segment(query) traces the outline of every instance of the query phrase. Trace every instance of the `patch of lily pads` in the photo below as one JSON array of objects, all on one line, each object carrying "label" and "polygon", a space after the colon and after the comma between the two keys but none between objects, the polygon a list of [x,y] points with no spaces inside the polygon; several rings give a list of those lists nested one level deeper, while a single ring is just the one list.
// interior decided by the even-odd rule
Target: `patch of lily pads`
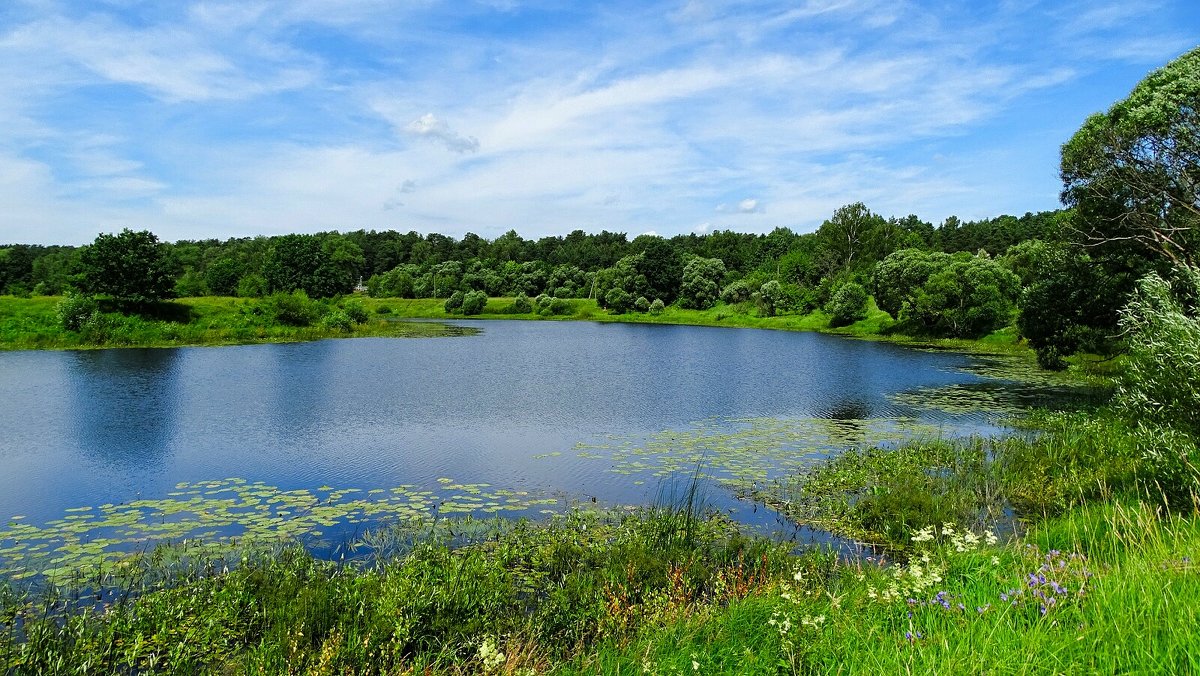
[{"label": "patch of lily pads", "polygon": [[30,524],[22,515],[12,517],[0,530],[0,575],[16,580],[43,576],[51,580],[69,576],[84,568],[110,566],[133,552],[146,551],[161,543],[181,543],[218,552],[241,546],[293,540],[318,541],[327,534],[364,529],[386,521],[427,519],[436,515],[480,515],[523,514],[560,503],[559,498],[532,494],[528,491],[500,489],[481,483],[460,483],[448,478],[438,479],[436,488],[426,489],[411,485],[372,489],[321,487],[314,489],[287,490],[260,482],[233,478],[181,484],[162,498],[66,509],[64,516],[41,525]]},{"label": "patch of lily pads", "polygon": [[901,439],[936,436],[942,432],[939,427],[913,418],[882,418],[843,420],[822,418],[738,418],[701,421],[686,429],[669,430],[645,436],[609,435],[601,440],[577,443],[574,450],[576,458],[609,462],[611,472],[632,477],[635,484],[699,471],[704,475],[734,489],[805,470],[821,460],[848,448],[889,444]]}]

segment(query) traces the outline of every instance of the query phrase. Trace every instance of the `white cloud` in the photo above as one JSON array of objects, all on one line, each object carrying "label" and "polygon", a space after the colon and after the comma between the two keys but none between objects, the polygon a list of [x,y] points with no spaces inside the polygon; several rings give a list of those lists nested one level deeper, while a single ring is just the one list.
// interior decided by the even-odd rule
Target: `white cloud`
[{"label": "white cloud", "polygon": [[443,120],[439,119],[431,113],[427,113],[407,124],[404,129],[408,133],[420,137],[438,141],[448,149],[458,153],[479,151],[479,141],[475,137],[465,136],[453,131]]}]

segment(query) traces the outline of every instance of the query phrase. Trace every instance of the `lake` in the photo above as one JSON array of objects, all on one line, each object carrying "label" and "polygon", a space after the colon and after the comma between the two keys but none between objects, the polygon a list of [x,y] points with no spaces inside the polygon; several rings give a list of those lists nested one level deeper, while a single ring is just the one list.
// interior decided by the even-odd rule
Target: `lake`
[{"label": "lake", "polygon": [[895,442],[917,435],[953,435],[995,429],[984,413],[947,410],[918,395],[945,388],[1002,387],[970,371],[975,357],[818,334],[738,329],[572,322],[466,321],[455,324],[481,330],[474,336],[398,339],[372,338],[225,347],[0,353],[0,520],[0,559],[42,555],[57,564],[169,538],[282,533],[335,544],[384,520],[430,514],[536,515],[577,505],[643,504],[656,499],[673,478],[700,470],[711,477],[710,501],[747,521],[760,512],[734,501],[730,487],[792,472],[851,445]]}]

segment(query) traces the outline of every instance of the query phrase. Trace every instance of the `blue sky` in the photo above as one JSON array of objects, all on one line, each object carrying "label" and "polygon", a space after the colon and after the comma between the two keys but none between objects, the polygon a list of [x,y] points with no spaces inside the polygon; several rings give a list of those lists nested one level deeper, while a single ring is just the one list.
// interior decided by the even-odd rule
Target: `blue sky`
[{"label": "blue sky", "polygon": [[367,228],[495,237],[511,228],[530,238],[576,230],[667,234],[725,229],[763,233],[780,225],[811,232],[839,206],[859,200],[882,215],[916,214],[936,224],[951,214],[970,219],[1058,207],[1057,151],[1087,116],[1123,97],[1144,75],[1200,42],[1200,3],[1193,0],[1004,0],[989,2],[879,0],[562,2],[554,0],[290,0],[4,0],[0,13],[0,241],[79,244],[123,227],[151,230],[168,240]]}]

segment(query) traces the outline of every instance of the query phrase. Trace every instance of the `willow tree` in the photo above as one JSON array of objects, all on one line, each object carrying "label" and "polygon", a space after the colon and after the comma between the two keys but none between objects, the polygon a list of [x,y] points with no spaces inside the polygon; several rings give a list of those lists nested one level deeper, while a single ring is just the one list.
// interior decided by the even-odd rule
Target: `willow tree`
[{"label": "willow tree", "polygon": [[1062,149],[1061,168],[1063,204],[1076,209],[1076,225],[1085,245],[1133,244],[1151,259],[1177,266],[1197,264],[1200,219],[1200,46],[1146,76],[1125,99],[1116,103],[1106,112],[1092,115]]}]

